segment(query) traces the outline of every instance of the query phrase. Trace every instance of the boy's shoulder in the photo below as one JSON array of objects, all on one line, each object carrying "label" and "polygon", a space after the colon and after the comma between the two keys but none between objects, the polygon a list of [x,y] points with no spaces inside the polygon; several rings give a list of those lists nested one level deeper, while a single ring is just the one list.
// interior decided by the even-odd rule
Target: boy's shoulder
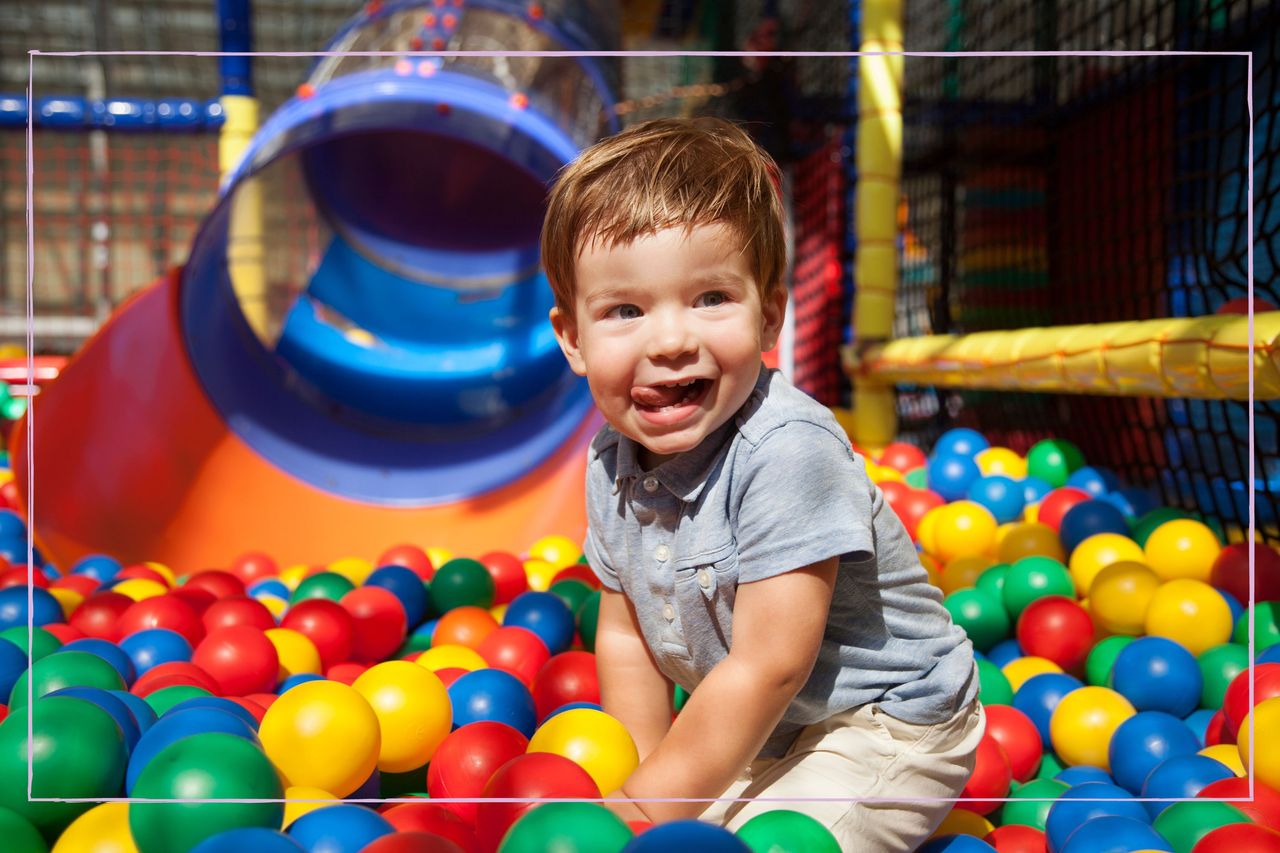
[{"label": "boy's shoulder", "polygon": [[755,390],[736,417],[737,430],[750,445],[755,446],[781,428],[795,425],[808,424],[826,431],[848,446],[848,437],[829,409],[792,384],[778,370],[774,369],[763,375]]}]

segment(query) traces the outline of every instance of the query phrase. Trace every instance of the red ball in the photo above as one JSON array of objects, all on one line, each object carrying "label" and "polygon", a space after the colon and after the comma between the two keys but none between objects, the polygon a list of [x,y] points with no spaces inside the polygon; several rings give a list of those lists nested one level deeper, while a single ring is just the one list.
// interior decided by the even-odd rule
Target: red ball
[{"label": "red ball", "polygon": [[281,620],[281,627],[297,631],[312,641],[320,656],[323,668],[327,669],[350,659],[355,628],[355,623],[350,613],[336,602],[327,599],[315,598],[299,602],[288,609]]},{"label": "red ball", "polygon": [[496,853],[504,834],[521,817],[540,804],[533,802],[493,802],[492,799],[542,798],[591,799],[602,797],[600,791],[588,772],[569,758],[553,753],[526,753],[510,760],[494,773],[485,787],[482,796],[488,801],[478,804],[476,818],[478,850],[482,853]]},{"label": "red ball", "polygon": [[453,841],[438,835],[419,832],[398,832],[381,836],[362,848],[360,853],[466,853],[468,852]]},{"label": "red ball", "polygon": [[462,668],[455,668],[452,667],[440,669],[435,671],[436,676],[439,678],[446,688],[450,687],[456,681],[463,676],[467,674],[469,670]]},{"label": "red ball", "polygon": [[350,685],[369,668],[368,664],[347,661],[326,668],[325,675],[326,679]]},{"label": "red ball", "polygon": [[51,582],[49,588],[59,588],[70,589],[87,598],[95,592],[101,585],[99,581],[88,575],[66,575]]},{"label": "red ball", "polygon": [[275,688],[279,671],[278,654],[274,645],[260,629],[247,625],[236,625],[212,630],[194,651],[191,661],[207,671],[218,684],[220,694],[236,696],[271,691]]},{"label": "red ball", "polygon": [[563,705],[575,702],[600,703],[600,696],[595,655],[585,651],[566,651],[549,659],[538,672],[534,680],[532,693],[539,722]]},{"label": "red ball", "polygon": [[1094,643],[1094,625],[1087,611],[1075,601],[1067,597],[1054,595],[1037,599],[1027,606],[1018,618],[1016,629],[1017,640],[1025,655],[1042,657],[1057,663],[1065,671],[1077,670],[1085,661]]},{"label": "red ball", "polygon": [[[1248,296],[1240,296],[1224,302],[1214,313],[1219,315],[1234,314],[1247,314],[1250,301]],[[1276,306],[1264,299],[1255,296],[1252,300],[1254,313],[1262,313],[1276,311]]]},{"label": "red ball", "polygon": [[9,480],[0,486],[0,503],[2,503],[4,508],[12,509],[25,518],[26,515],[24,503],[16,480]]},{"label": "red ball", "polygon": [[479,560],[488,570],[495,582],[494,604],[508,604],[522,593],[528,590],[528,579],[523,563],[518,557],[507,552],[493,551],[482,555]]},{"label": "red ball", "polygon": [[187,602],[201,618],[203,632],[203,613],[217,600],[215,595],[206,589],[182,586],[171,590],[168,594]]},{"label": "red ball", "polygon": [[538,673],[551,656],[546,644],[530,630],[516,625],[497,628],[481,641],[476,650],[491,667],[508,672],[520,679],[525,686],[531,688]]},{"label": "red ball", "polygon": [[918,524],[925,514],[930,510],[945,504],[945,500],[938,494],[927,489],[911,489],[904,497],[900,498],[892,508],[899,517],[912,539],[916,539]]},{"label": "red ball", "polygon": [[1244,802],[1234,802],[1230,804],[1243,811],[1253,822],[1280,833],[1280,792],[1258,780],[1254,780],[1253,797],[1250,801],[1249,785],[1250,781],[1247,777],[1230,777],[1213,782],[1199,791],[1196,796],[1208,799],[1243,798]]},{"label": "red ball", "polygon": [[353,660],[365,662],[379,662],[388,658],[404,641],[407,625],[406,613],[399,599],[390,591],[382,587],[367,586],[354,589],[343,595],[339,603],[352,616],[354,624],[351,656]]},{"label": "red ball", "polygon": [[123,568],[114,576],[113,581],[120,581],[130,579],[142,579],[155,581],[168,588],[170,584],[168,579],[164,575],[144,564],[133,564]]},{"label": "red ball", "polygon": [[1060,531],[1062,521],[1068,511],[1077,504],[1093,499],[1090,494],[1081,489],[1070,487],[1062,487],[1051,491],[1041,500],[1037,514],[1037,520],[1050,527],[1056,532]]},{"label": "red ball", "polygon": [[[450,798],[475,799],[481,796],[490,777],[506,762],[526,752],[528,739],[513,727],[494,721],[478,721],[458,728],[445,737],[432,757],[427,770],[427,790],[432,799]],[[475,823],[477,804],[464,802],[441,803],[471,825]]]},{"label": "red ball", "polygon": [[[0,574],[0,588],[5,588],[13,586],[26,586],[30,582],[33,586],[46,589],[50,587],[50,581],[41,571],[37,571],[32,574],[26,566],[17,566],[3,570]],[[97,586],[96,580],[93,586]]]},{"label": "red ball", "polygon": [[[1210,580],[1212,585],[1230,594],[1243,604],[1249,602],[1249,543],[1234,543],[1223,548],[1212,565]],[[1254,585],[1255,601],[1280,601],[1280,553],[1267,545],[1255,543],[1253,548],[1255,565]]]},{"label": "red ball", "polygon": [[1243,670],[1232,680],[1225,693],[1222,709],[1226,718],[1226,730],[1234,742],[1237,736],[1240,724],[1253,706],[1265,700],[1280,696],[1280,663],[1264,663],[1253,666],[1254,682],[1253,705],[1249,705],[1249,669]]},{"label": "red ball", "polygon": [[[256,705],[263,709],[263,714],[279,698],[278,694],[272,693],[253,693],[243,697],[224,697],[232,700],[243,699]],[[249,712],[256,714],[251,707]]]},{"label": "red ball", "polygon": [[593,589],[601,589],[601,583],[599,578],[588,564],[582,563],[573,563],[563,568],[553,576],[551,584],[564,580],[579,580],[587,584]]},{"label": "red ball", "polygon": [[885,447],[877,460],[877,464],[889,467],[904,474],[913,469],[927,465],[927,457],[921,449],[913,445],[900,442],[894,442]]},{"label": "red ball", "polygon": [[194,647],[204,638],[205,630],[199,614],[186,600],[169,594],[162,594],[137,601],[121,615],[117,626],[122,639],[140,631],[156,628],[164,628],[178,633]]},{"label": "red ball", "polygon": [[417,546],[410,544],[401,544],[388,549],[381,554],[376,562],[377,567],[396,565],[408,568],[416,574],[424,581],[430,581],[434,575],[435,567],[426,552]]},{"label": "red ball", "polygon": [[1009,762],[1012,777],[1019,782],[1027,781],[1034,776],[1040,765],[1043,755],[1043,744],[1036,726],[1022,711],[1007,705],[985,706],[986,718],[986,733],[999,744]]},{"label": "red ball", "polygon": [[433,803],[424,800],[420,803],[407,803],[394,805],[382,812],[382,816],[392,824],[398,832],[423,832],[436,835],[452,841],[466,851],[472,851],[476,843],[474,831],[468,823],[443,804]]},{"label": "red ball", "polygon": [[246,586],[259,579],[277,576],[279,571],[278,566],[273,558],[262,552],[249,552],[236,557],[227,568],[228,572],[242,581]]},{"label": "red ball", "polygon": [[246,626],[256,628],[259,632],[278,627],[275,618],[262,602],[247,596],[237,596],[216,601],[204,611],[203,620],[206,630],[210,633],[220,629],[237,626]]},{"label": "red ball", "polygon": [[955,807],[986,815],[1001,805],[999,798],[1006,797],[1010,788],[1012,777],[1009,760],[997,741],[988,734],[984,734],[976,750],[975,767],[960,796],[964,798],[978,798],[967,801],[958,801]]},{"label": "red ball", "polygon": [[1205,736],[1205,746],[1212,746],[1224,743],[1231,744],[1236,743],[1234,734],[1228,731],[1226,717],[1222,709],[1217,709],[1208,721]]},{"label": "red ball", "polygon": [[1047,853],[1047,843],[1045,834],[1040,830],[1030,826],[1014,824],[999,827],[987,835],[983,840],[996,849],[997,853]]},{"label": "red ball", "polygon": [[183,588],[199,588],[212,593],[215,599],[223,599],[245,595],[245,583],[229,572],[216,569],[210,569],[201,572],[191,577],[183,584]]},{"label": "red ball", "polygon": [[[252,714],[260,725],[266,713],[266,706],[248,697],[234,696],[236,697],[224,697],[229,701],[236,703]],[[271,696],[272,702],[276,697],[273,693]],[[261,694],[252,694],[256,696],[261,696]]]},{"label": "red ball", "polygon": [[84,634],[74,627],[65,623],[48,623],[42,626],[45,630],[51,634],[64,645],[73,641],[84,638]]},{"label": "red ball", "polygon": [[915,489],[904,481],[887,480],[879,483],[879,487],[884,497],[885,502],[900,516],[897,507],[899,503],[909,496]]},{"label": "red ball", "polygon": [[1250,823],[1224,825],[1210,831],[1196,842],[1190,853],[1280,853],[1280,834],[1270,829]]},{"label": "red ball", "polygon": [[69,624],[81,631],[87,637],[104,639],[116,643],[122,637],[119,631],[119,621],[124,612],[134,604],[134,600],[120,593],[105,591],[96,593],[86,599],[74,610],[69,619]]},{"label": "red ball", "polygon": [[170,661],[155,666],[138,677],[130,688],[130,692],[137,696],[144,697],[164,687],[182,684],[200,687],[216,695],[219,691],[218,682],[199,665],[188,661]]}]

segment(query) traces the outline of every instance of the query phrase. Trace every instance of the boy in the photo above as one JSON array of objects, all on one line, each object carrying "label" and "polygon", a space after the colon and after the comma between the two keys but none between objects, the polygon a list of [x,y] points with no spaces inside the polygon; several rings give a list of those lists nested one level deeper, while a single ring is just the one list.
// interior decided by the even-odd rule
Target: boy
[{"label": "boy", "polygon": [[[802,810],[829,826],[845,850],[910,850],[930,835],[966,782],[983,726],[971,645],[943,608],[908,537],[829,411],[762,366],[761,353],[775,346],[785,313],[785,247],[776,166],[738,126],[716,119],[663,119],[640,124],[585,151],[560,177],[550,196],[542,240],[543,262],[556,297],[552,326],[571,368],[586,379],[607,424],[592,441],[588,464],[586,557],[603,584],[596,643],[603,708],[623,723],[636,741],[642,762],[617,793],[612,808],[623,817],[657,822],[697,817],[734,829],[771,807]],[[670,702],[673,682],[692,694],[673,723]]]}]

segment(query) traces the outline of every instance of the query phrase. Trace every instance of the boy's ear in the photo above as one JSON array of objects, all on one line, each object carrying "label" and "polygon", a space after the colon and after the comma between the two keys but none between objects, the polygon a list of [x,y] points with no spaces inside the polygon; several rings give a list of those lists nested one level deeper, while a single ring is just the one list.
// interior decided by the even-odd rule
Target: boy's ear
[{"label": "boy's ear", "polygon": [[586,376],[585,360],[583,360],[579,344],[576,321],[558,307],[552,307],[549,316],[555,336],[560,347],[574,373],[580,376]]},{"label": "boy's ear", "polygon": [[767,351],[772,349],[776,346],[783,326],[788,298],[788,292],[785,285],[779,284],[764,298],[762,306],[762,315],[763,323],[761,343],[761,351]]}]

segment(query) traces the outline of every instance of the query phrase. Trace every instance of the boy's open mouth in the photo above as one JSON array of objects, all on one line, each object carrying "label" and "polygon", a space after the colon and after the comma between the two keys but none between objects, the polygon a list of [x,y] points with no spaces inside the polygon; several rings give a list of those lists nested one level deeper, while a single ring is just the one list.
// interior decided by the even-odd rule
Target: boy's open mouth
[{"label": "boy's open mouth", "polygon": [[632,387],[632,400],[642,411],[655,412],[668,412],[699,401],[710,386],[710,379],[694,379],[673,383]]}]

